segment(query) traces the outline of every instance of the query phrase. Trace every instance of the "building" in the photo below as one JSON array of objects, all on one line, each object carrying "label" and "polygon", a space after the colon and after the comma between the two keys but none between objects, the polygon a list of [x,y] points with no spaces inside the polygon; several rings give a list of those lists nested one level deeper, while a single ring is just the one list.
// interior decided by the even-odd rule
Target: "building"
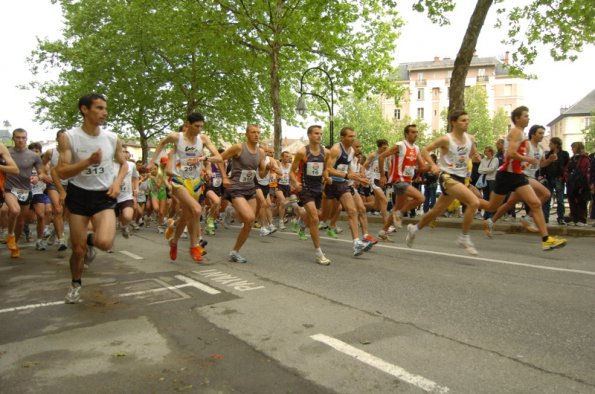
[{"label": "building", "polygon": [[584,142],[584,137],[583,130],[589,127],[594,118],[593,114],[595,111],[595,88],[589,94],[573,105],[569,107],[564,107],[560,109],[560,115],[546,125],[550,128],[550,133],[552,137],[557,137],[561,139],[563,143],[563,149],[570,152],[572,143],[578,141]]},{"label": "building", "polygon": [[[396,76],[398,83],[406,87],[403,97],[397,99],[390,97],[381,97],[381,105],[383,113],[386,119],[393,118],[399,120],[407,116],[413,120],[421,119],[430,126],[430,132],[444,128],[444,122],[441,117],[441,112],[448,109],[448,100],[450,81],[454,67],[454,59],[435,57],[433,61],[426,61],[400,64],[399,72]],[[478,84],[484,86],[487,94],[488,108],[492,115],[502,107],[508,114],[515,108],[523,104],[524,96],[524,79],[510,76],[505,68],[508,63],[508,51],[502,60],[492,57],[473,57],[468,72],[465,83],[466,87]]]}]

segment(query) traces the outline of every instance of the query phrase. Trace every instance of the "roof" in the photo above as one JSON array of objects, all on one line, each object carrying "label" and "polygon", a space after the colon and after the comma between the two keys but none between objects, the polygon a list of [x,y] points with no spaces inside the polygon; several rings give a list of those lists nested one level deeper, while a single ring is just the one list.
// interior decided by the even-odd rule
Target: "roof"
[{"label": "roof", "polygon": [[[398,71],[395,78],[400,81],[409,80],[409,72],[416,70],[449,69],[454,68],[454,64],[455,60],[450,58],[444,58],[437,61],[428,61],[404,63],[399,64]],[[503,62],[495,57],[473,57],[470,66],[474,67],[485,66],[495,66],[496,75],[508,75],[508,72],[505,67]]]},{"label": "roof", "polygon": [[549,123],[546,125],[549,127],[565,117],[572,116],[588,116],[595,111],[595,89],[594,89],[579,101],[570,107],[564,110],[561,110],[561,114]]}]

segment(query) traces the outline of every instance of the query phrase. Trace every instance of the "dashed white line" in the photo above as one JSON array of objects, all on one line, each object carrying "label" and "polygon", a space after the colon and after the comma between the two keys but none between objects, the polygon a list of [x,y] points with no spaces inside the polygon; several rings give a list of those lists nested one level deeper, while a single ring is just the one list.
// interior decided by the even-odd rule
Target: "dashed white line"
[{"label": "dashed white line", "polygon": [[136,260],[140,260],[144,259],[144,258],[133,253],[129,252],[125,250],[123,250],[119,252],[121,253]]},{"label": "dashed white line", "polygon": [[0,313],[4,313],[18,311],[37,308],[42,307],[57,305],[63,304],[66,302],[62,301],[57,301],[55,302],[48,302],[33,304],[15,307],[3,309],[0,309]]},{"label": "dashed white line", "polygon": [[383,360],[373,355],[352,346],[335,338],[322,334],[310,335],[312,339],[325,344],[344,354],[348,355],[368,365],[393,376],[403,381],[413,385],[427,392],[445,393],[449,391],[448,387],[438,385],[437,383],[422,376],[410,373],[401,367]]}]

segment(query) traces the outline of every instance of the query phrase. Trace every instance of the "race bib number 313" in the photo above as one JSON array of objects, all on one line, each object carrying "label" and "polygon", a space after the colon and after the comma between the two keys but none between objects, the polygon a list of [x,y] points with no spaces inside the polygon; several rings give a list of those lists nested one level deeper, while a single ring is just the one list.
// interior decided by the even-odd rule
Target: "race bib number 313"
[{"label": "race bib number 313", "polygon": [[103,166],[97,165],[93,165],[95,166],[90,166],[81,172],[81,175],[86,176],[95,176],[100,175],[105,173],[105,169]]}]

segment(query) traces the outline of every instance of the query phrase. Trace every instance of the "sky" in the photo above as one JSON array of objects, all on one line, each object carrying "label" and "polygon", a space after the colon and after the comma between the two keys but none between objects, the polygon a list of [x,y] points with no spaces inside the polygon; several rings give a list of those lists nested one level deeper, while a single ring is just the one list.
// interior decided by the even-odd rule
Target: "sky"
[{"label": "sky", "polygon": [[[37,92],[21,90],[16,86],[27,84],[33,78],[26,60],[37,44],[37,37],[55,39],[60,38],[63,25],[60,7],[49,0],[1,0],[0,5],[1,22],[0,27],[0,53],[2,57],[2,66],[0,74],[0,123],[7,119],[13,128],[22,127],[29,131],[30,140],[47,140],[55,138],[55,130],[45,125],[36,124],[30,104]],[[534,65],[527,68],[527,73],[537,75],[538,79],[526,82],[525,103],[530,109],[531,123],[547,124],[559,114],[560,107],[574,104],[594,88],[593,67],[595,63],[595,46],[591,45],[580,54],[577,61],[554,62],[550,57],[546,48],[542,49]],[[433,60],[434,56],[455,58],[473,8],[460,6],[448,16],[452,23],[444,28],[434,25],[423,15],[411,10],[412,0],[404,0],[399,2],[399,11],[406,22],[401,31],[401,35],[397,43],[396,63]],[[477,55],[481,57],[495,56],[502,57],[507,48],[499,42],[504,36],[504,31],[493,28],[496,18],[495,6],[491,9],[477,44]],[[302,128],[284,127],[284,136],[291,138],[306,136]],[[459,5],[475,4],[468,0],[460,0]],[[324,122],[324,119],[307,119],[313,121]]]}]

